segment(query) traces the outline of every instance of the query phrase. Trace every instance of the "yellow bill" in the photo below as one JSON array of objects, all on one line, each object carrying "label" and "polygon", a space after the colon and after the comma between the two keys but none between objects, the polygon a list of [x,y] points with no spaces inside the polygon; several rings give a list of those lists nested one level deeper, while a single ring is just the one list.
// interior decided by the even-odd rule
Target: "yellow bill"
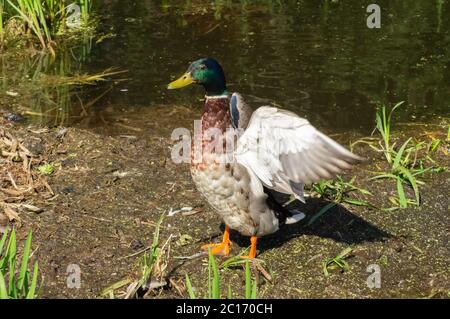
[{"label": "yellow bill", "polygon": [[191,72],[187,72],[178,79],[170,83],[167,88],[170,90],[173,89],[177,89],[185,87],[195,82],[190,73]]}]

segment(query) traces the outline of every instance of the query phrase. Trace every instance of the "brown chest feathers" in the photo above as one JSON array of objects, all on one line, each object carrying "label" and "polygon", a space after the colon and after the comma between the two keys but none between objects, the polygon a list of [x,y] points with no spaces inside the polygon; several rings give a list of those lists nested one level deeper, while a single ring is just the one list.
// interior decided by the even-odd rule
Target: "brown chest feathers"
[{"label": "brown chest feathers", "polygon": [[204,107],[201,119],[201,131],[194,136],[191,155],[191,166],[195,169],[203,169],[207,165],[216,165],[217,158],[225,154],[234,151],[227,146],[227,141],[225,137],[227,131],[230,127],[231,121],[231,117],[229,107],[229,100],[226,96],[222,98],[207,98]]}]

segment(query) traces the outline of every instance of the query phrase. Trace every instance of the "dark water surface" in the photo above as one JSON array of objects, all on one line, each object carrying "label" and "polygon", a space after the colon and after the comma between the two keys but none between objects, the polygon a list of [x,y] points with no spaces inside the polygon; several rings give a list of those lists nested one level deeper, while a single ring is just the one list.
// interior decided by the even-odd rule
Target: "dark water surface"
[{"label": "dark water surface", "polygon": [[[130,106],[144,109],[163,104],[167,105],[202,106],[203,89],[198,87],[175,91],[166,91],[166,84],[184,72],[190,62],[200,57],[211,56],[219,60],[226,71],[230,91],[238,91],[248,96],[254,106],[275,103],[306,117],[320,127],[331,127],[336,131],[352,130],[368,132],[373,128],[375,110],[379,102],[392,105],[405,99],[406,105],[396,114],[403,121],[438,122],[450,114],[450,3],[444,0],[416,1],[377,1],[382,10],[380,29],[369,29],[366,24],[366,8],[372,1],[283,1],[281,5],[276,1],[232,1],[134,1],[100,0],[97,11],[101,17],[101,32],[115,34],[94,47],[86,70],[92,72],[113,66],[128,70],[127,81],[119,83],[97,103],[94,114],[99,115],[107,108],[111,112],[124,112]],[[89,126],[102,125],[101,121],[91,120]]]}]

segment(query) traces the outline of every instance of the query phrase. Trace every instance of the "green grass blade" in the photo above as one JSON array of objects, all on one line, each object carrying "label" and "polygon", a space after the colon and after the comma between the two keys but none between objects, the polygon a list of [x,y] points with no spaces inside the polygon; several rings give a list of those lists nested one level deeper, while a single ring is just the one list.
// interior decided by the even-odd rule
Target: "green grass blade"
[{"label": "green grass blade", "polygon": [[405,195],[402,181],[400,177],[398,177],[397,180],[397,188],[399,199],[400,207],[402,208],[406,208],[407,206],[407,200]]},{"label": "green grass blade", "polygon": [[404,104],[405,101],[400,101],[402,102],[398,102],[393,108],[390,113],[389,118],[393,117],[392,116],[392,113],[399,107],[403,104]]},{"label": "green grass blade", "polygon": [[[13,265],[16,257],[16,239],[15,232],[14,228],[11,232],[8,244],[7,253],[6,251],[5,257],[6,257],[4,261],[5,263],[5,265],[1,265],[0,268],[4,269],[4,271],[9,263],[10,267],[12,263]],[[11,267],[9,270],[11,271]]]},{"label": "green grass blade", "polygon": [[325,206],[317,213],[313,216],[312,216],[307,225],[309,226],[311,225],[319,218],[332,208],[338,204],[334,202],[330,202]]},{"label": "green grass blade", "polygon": [[[31,1],[17,0],[19,7],[13,4],[11,0],[6,0],[9,4],[18,14],[21,19],[26,22],[29,27],[34,33],[38,38],[44,50],[47,46],[39,22],[38,18],[45,21],[45,17],[42,11],[36,11],[36,9],[33,5],[33,3],[36,5],[40,5],[39,1]],[[47,37],[47,40],[51,40],[51,38]],[[45,23],[44,27],[47,25]]]},{"label": "green grass blade", "polygon": [[249,263],[250,262],[246,261],[245,268],[245,299],[249,299],[251,298],[252,290],[252,286],[251,273]]},{"label": "green grass blade", "polygon": [[356,190],[360,192],[361,194],[366,195],[371,195],[373,194],[369,191],[365,189],[353,186],[354,188],[354,190]]},{"label": "green grass blade", "polygon": [[30,231],[25,244],[23,254],[21,266],[19,274],[18,283],[18,290],[22,292],[25,283],[25,289],[27,289],[27,284],[28,264],[31,250],[32,236],[32,231]]},{"label": "green grass blade", "polygon": [[153,237],[152,247],[154,248],[159,246],[160,231],[161,225],[164,220],[165,214],[163,213],[160,217],[156,225],[155,231]]},{"label": "green grass blade", "polygon": [[8,293],[11,298],[16,299],[17,299],[17,290],[15,280],[15,257],[14,259],[10,259],[9,264],[9,284]]},{"label": "green grass blade", "polygon": [[0,0],[0,50],[4,49],[3,48],[4,36],[3,21],[4,9],[4,5],[3,0]]},{"label": "green grass blade", "polygon": [[371,207],[372,205],[369,203],[365,201],[350,198],[346,198],[345,200],[344,198],[344,202],[352,205],[361,206]]},{"label": "green grass blade", "polygon": [[123,287],[130,284],[132,281],[132,280],[128,278],[119,281],[102,290],[100,294],[101,297],[109,297],[110,299],[114,299],[114,291]]},{"label": "green grass blade", "polygon": [[37,14],[37,18],[39,19],[39,22],[38,22],[40,26],[44,31],[44,35],[46,36],[47,42],[48,44],[51,40],[51,35],[47,25],[46,17],[43,10],[42,5],[40,5],[38,1],[36,1],[34,2],[35,6],[34,9]]},{"label": "green grass blade", "polygon": [[244,255],[244,254],[247,255],[249,250],[249,248],[247,248],[243,250],[237,255],[227,259],[228,260],[223,261],[221,265],[220,264],[220,269],[229,269],[227,268],[238,266],[245,263],[247,261],[244,259],[240,257]]},{"label": "green grass blade", "polygon": [[251,299],[257,299],[257,283],[255,279],[253,282],[252,290]]},{"label": "green grass blade", "polygon": [[348,263],[344,260],[340,260],[341,264],[340,267],[346,272],[350,270],[350,267]]},{"label": "green grass blade", "polygon": [[[9,258],[10,252],[10,248],[12,244],[12,238],[15,237],[14,229],[13,229],[9,237],[8,245],[7,246],[5,251],[3,255],[3,257],[0,261],[0,271],[2,271],[5,273],[6,273],[9,262],[10,256]],[[1,250],[0,252],[1,254]],[[4,246],[4,243],[3,244]]]},{"label": "green grass blade", "polygon": [[409,138],[401,147],[399,151],[398,151],[394,160],[393,166],[392,167],[394,170],[397,169],[400,164],[400,162],[403,156],[403,154],[407,145],[408,145],[412,138]]},{"label": "green grass blade", "polygon": [[329,276],[328,265],[329,263],[326,261],[325,260],[322,264],[322,269],[325,277],[328,277]]},{"label": "green grass blade", "polygon": [[341,252],[339,254],[336,258],[337,259],[342,260],[342,258],[344,258],[348,256],[349,254],[353,252],[353,248],[352,247],[348,247]]},{"label": "green grass blade", "polygon": [[31,283],[30,288],[26,297],[26,299],[34,299],[36,290],[38,275],[38,263],[36,262],[35,261],[33,273],[33,277]]},{"label": "green grass blade", "polygon": [[5,280],[1,271],[0,272],[0,299],[9,299],[8,291],[7,290]]},{"label": "green grass blade", "polygon": [[209,262],[211,266],[212,272],[212,283],[211,290],[212,288],[211,294],[212,299],[220,299],[220,276],[218,270],[218,268],[214,257],[210,252],[209,255]]},{"label": "green grass blade", "polygon": [[[428,167],[424,169],[413,170],[413,172],[410,171],[413,177],[414,176],[422,175],[424,174],[431,171],[432,172],[436,170],[435,168],[431,167]],[[439,167],[437,170],[438,171],[439,171]],[[445,167],[444,170],[445,172]]]},{"label": "green grass blade", "polygon": [[211,254],[209,251],[208,260],[208,299],[212,299],[212,271],[211,258]]},{"label": "green grass blade", "polygon": [[416,200],[416,204],[419,205],[420,201],[420,195],[418,186],[416,180],[412,174],[409,170],[403,167],[401,167],[401,171],[411,185],[414,191]]},{"label": "green grass blade", "polygon": [[6,230],[3,234],[3,235],[0,241],[0,257],[2,254],[3,248],[7,238],[8,233]]},{"label": "green grass blade", "polygon": [[189,295],[190,299],[197,299],[194,292],[190,279],[187,273],[185,275],[186,284],[186,288]]},{"label": "green grass blade", "polygon": [[383,179],[387,178],[391,178],[395,179],[398,177],[395,175],[390,173],[387,173],[383,174],[379,174],[376,176],[370,178],[369,180]]},{"label": "green grass blade", "polygon": [[385,130],[384,130],[382,117],[380,113],[380,111],[379,110],[376,114],[376,127],[380,134],[382,135],[383,139],[385,139]]}]

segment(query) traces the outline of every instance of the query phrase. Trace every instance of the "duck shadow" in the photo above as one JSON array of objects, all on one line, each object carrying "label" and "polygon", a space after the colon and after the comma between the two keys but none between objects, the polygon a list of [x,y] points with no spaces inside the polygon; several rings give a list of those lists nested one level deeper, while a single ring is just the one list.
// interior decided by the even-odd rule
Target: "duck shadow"
[{"label": "duck shadow", "polygon": [[[392,235],[388,233],[351,212],[341,205],[337,205],[330,209],[313,223],[308,225],[312,217],[330,202],[324,200],[312,198],[307,200],[306,204],[296,201],[288,206],[290,210],[294,209],[302,211],[307,216],[303,220],[295,224],[281,226],[276,233],[260,238],[258,242],[258,249],[261,253],[264,251],[279,247],[293,239],[305,235],[312,235],[324,238],[328,238],[332,240],[350,245],[359,244],[366,242],[383,242],[392,237]],[[249,238],[241,235],[233,231],[231,234],[231,240],[241,247],[249,247]]]}]

